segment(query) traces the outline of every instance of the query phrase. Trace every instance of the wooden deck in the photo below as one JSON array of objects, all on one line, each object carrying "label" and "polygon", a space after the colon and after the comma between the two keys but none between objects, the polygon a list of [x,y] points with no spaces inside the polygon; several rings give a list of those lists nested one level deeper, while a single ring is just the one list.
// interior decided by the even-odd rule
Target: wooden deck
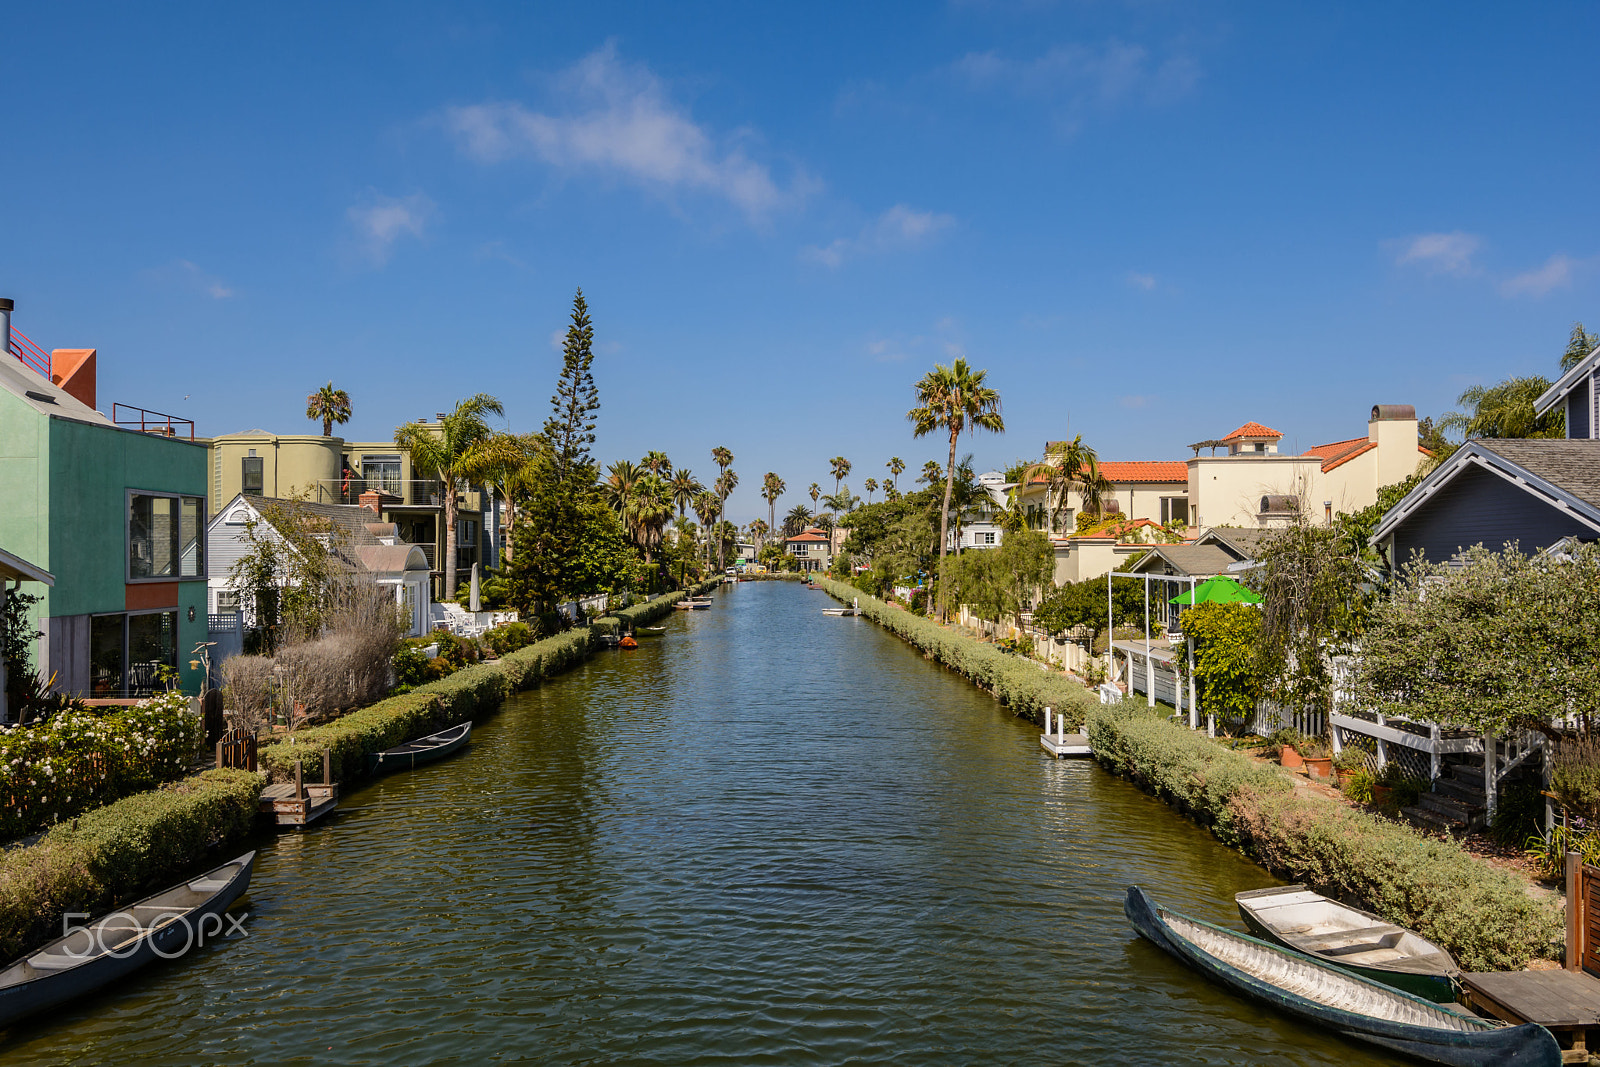
[{"label": "wooden deck", "polygon": [[330,753],[325,749],[323,753],[323,783],[306,785],[303,781],[303,768],[301,762],[296,762],[294,781],[267,785],[259,796],[258,810],[261,815],[271,817],[280,828],[304,828],[336,808],[338,803],[339,786],[331,780]]},{"label": "wooden deck", "polygon": [[1090,757],[1094,754],[1086,734],[1041,734],[1040,745],[1054,757]]},{"label": "wooden deck", "polygon": [[1600,980],[1586,973],[1563,970],[1463,973],[1464,1001],[1476,1011],[1515,1024],[1534,1021],[1553,1032],[1563,1047],[1563,1063],[1584,1064],[1592,1062],[1589,1045],[1600,1042]]}]

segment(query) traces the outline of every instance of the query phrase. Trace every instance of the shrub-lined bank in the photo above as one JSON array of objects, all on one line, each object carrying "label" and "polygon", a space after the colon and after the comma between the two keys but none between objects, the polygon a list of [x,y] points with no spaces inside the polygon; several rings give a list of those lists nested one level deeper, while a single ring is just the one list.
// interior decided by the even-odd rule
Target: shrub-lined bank
[{"label": "shrub-lined bank", "polygon": [[592,651],[590,629],[577,628],[517,650],[497,660],[478,663],[406,693],[380,701],[327,724],[298,731],[259,750],[260,767],[278,781],[292,776],[295,761],[303,762],[308,778],[320,774],[322,749],[329,749],[333,777],[341,783],[366,773],[366,757],[413,738],[476,717],[499,706],[510,693],[531,687],[585,660]]},{"label": "shrub-lined bank", "polygon": [[1016,714],[1043,725],[1043,708],[1050,707],[1067,716],[1069,726],[1077,728],[1094,698],[1082,685],[1059,673],[1041,670],[1037,663],[948,630],[927,618],[892,606],[853,587],[833,580],[819,577],[814,579],[832,596],[846,603],[857,600],[863,614],[923,651],[925,655],[958,672],[999,699]]},{"label": "shrub-lined bank", "polygon": [[720,584],[720,579],[712,579],[692,586],[683,591],[666,594],[651,600],[624,608],[596,620],[592,626],[596,633],[613,634],[625,629],[632,629],[638,626],[650,623],[671,613],[674,604],[686,597],[699,596]]},{"label": "shrub-lined bank", "polygon": [[1220,840],[1236,847],[1277,874],[1372,911],[1449,949],[1467,971],[1515,969],[1548,951],[1563,935],[1559,907],[1531,899],[1522,880],[1472,857],[1453,842],[1427,838],[1408,827],[1328,801],[1298,796],[1282,773],[1214,743],[1210,739],[1139,707],[1097,706],[1088,715],[1088,734],[1100,762],[1160,795],[1211,828]]},{"label": "shrub-lined bank", "polygon": [[241,770],[214,770],[123,799],[57,826],[35,844],[0,854],[0,959],[12,959],[61,934],[61,916],[68,911],[99,914],[177,880],[212,850],[244,839],[254,826],[262,776]]}]

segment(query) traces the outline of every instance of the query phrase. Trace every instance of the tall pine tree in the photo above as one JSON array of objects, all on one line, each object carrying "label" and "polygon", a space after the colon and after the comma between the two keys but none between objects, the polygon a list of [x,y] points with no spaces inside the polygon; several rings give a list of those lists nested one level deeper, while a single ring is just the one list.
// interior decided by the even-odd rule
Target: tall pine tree
[{"label": "tall pine tree", "polygon": [[587,306],[580,287],[574,299],[571,322],[565,340],[563,366],[552,401],[552,414],[545,424],[543,434],[551,446],[554,463],[554,476],[559,484],[566,485],[580,467],[592,463],[589,448],[595,441],[596,413],[600,406],[597,389],[592,376],[593,350],[593,329]]}]

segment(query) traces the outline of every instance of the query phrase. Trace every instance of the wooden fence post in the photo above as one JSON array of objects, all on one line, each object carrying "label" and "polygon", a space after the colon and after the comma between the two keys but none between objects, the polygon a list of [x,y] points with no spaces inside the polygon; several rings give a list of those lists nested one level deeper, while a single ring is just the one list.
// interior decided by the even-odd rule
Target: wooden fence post
[{"label": "wooden fence post", "polygon": [[1566,891],[1566,917],[1567,921],[1565,963],[1566,970],[1574,972],[1582,971],[1584,919],[1585,904],[1583,889],[1583,863],[1581,854],[1570,850],[1565,857]]},{"label": "wooden fence post", "polygon": [[295,796],[296,800],[300,800],[304,798],[302,761],[296,761],[295,766]]}]

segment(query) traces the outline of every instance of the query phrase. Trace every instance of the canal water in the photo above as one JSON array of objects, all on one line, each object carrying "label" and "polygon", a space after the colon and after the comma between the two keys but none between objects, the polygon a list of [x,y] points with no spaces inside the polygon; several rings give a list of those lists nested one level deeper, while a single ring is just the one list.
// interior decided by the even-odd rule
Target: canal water
[{"label": "canal water", "polygon": [[845,1064],[1372,1064],[1392,1061],[1224,994],[1135,936],[1121,914],[1124,887],[1136,882],[1173,907],[1239,928],[1231,896],[1272,879],[1158,802],[1086,761],[1049,761],[1032,727],[866,620],[822,616],[825,596],[786,582],[725,586],[709,611],[676,613],[635,652],[602,652],[588,665],[517,698],[475,728],[470,749],[447,763],[381,779],[346,796],[343,813],[308,833],[264,839],[248,903],[248,935],[146,970],[120,986],[0,1036],[0,1062],[109,1064],[472,1063]]}]

